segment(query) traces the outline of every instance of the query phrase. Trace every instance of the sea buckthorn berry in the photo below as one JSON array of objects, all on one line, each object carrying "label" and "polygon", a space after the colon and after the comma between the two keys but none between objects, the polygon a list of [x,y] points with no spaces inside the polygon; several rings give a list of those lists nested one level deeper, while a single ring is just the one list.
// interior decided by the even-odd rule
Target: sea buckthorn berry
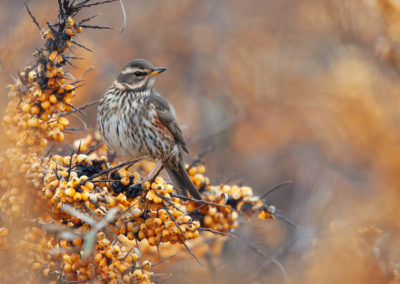
[{"label": "sea buckthorn berry", "polygon": [[56,58],[58,54],[57,51],[53,51],[49,56],[49,59],[50,61],[54,61]]},{"label": "sea buckthorn berry", "polygon": [[49,275],[50,268],[49,270],[49,268],[45,268],[42,272],[43,276],[48,277]]},{"label": "sea buckthorn berry", "polygon": [[74,196],[76,193],[75,189],[71,187],[72,188],[68,188],[65,192],[66,195],[70,197],[74,197]]},{"label": "sea buckthorn berry", "polygon": [[161,200],[163,199],[158,196],[154,196],[153,201],[153,202],[157,204],[162,203],[163,200]]},{"label": "sea buckthorn berry", "polygon": [[29,113],[31,109],[31,105],[27,103],[24,103],[22,106],[22,111],[26,113]]},{"label": "sea buckthorn berry", "polygon": [[74,89],[74,85],[66,85],[64,88],[66,92],[67,90],[67,92]]},{"label": "sea buckthorn berry", "polygon": [[77,202],[81,201],[82,199],[82,194],[78,192],[76,192],[73,197],[73,200]]},{"label": "sea buckthorn berry", "polygon": [[58,102],[57,98],[54,94],[49,97],[49,102],[53,104],[56,104]]},{"label": "sea buckthorn berry", "polygon": [[72,271],[72,267],[70,263],[65,263],[64,267],[63,268],[64,272],[68,272],[67,273]]},{"label": "sea buckthorn berry", "polygon": [[73,243],[74,246],[81,246],[82,244],[82,239],[81,238],[77,238],[75,239],[74,239],[72,243]]},{"label": "sea buckthorn berry", "polygon": [[146,236],[144,232],[143,231],[139,231],[138,235],[139,239],[144,239]]},{"label": "sea buckthorn berry", "polygon": [[153,224],[156,226],[160,226],[162,224],[162,220],[159,218],[154,218],[153,220]]},{"label": "sea buckthorn berry", "polygon": [[8,234],[8,229],[4,227],[2,228],[0,228],[0,237],[6,237]]},{"label": "sea buckthorn berry", "polygon": [[28,126],[33,127],[38,127],[39,125],[39,118],[35,117],[32,117],[28,122]]},{"label": "sea buckthorn berry", "polygon": [[142,269],[146,270],[150,270],[152,265],[150,261],[148,260],[144,260],[146,261],[143,261],[142,265]]},{"label": "sea buckthorn berry", "polygon": [[203,174],[205,171],[205,166],[202,164],[201,164],[197,167],[197,171],[199,174]]},{"label": "sea buckthorn berry", "polygon": [[18,216],[21,215],[21,207],[17,204],[13,205],[11,208],[11,212],[14,216]]},{"label": "sea buckthorn berry", "polygon": [[190,176],[194,176],[197,172],[197,170],[193,167],[192,167],[188,169],[188,173]]},{"label": "sea buckthorn berry", "polygon": [[100,253],[97,253],[95,256],[94,260],[97,262],[101,262],[100,261],[103,257],[104,256]]},{"label": "sea buckthorn berry", "polygon": [[45,110],[49,109],[50,107],[50,102],[47,100],[46,100],[41,103],[41,107]]},{"label": "sea buckthorn berry", "polygon": [[75,253],[71,254],[71,260],[72,262],[76,262],[79,258],[79,254],[78,253]]},{"label": "sea buckthorn berry", "polygon": [[139,257],[136,253],[132,253],[131,256],[131,257],[133,261],[137,261],[139,258]]},{"label": "sea buckthorn berry", "polygon": [[32,266],[32,269],[35,270],[39,270],[41,268],[41,264],[38,262],[34,262]]},{"label": "sea buckthorn berry", "polygon": [[63,117],[60,117],[58,120],[59,124],[65,127],[68,126],[69,122],[67,118]]},{"label": "sea buckthorn berry", "polygon": [[141,270],[140,269],[136,269],[133,273],[133,276],[137,278],[140,278],[143,274]]}]

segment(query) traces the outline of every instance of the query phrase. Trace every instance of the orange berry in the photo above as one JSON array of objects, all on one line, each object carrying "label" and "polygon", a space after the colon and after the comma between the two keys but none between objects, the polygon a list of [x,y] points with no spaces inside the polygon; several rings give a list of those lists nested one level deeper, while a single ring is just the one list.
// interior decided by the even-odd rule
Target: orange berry
[{"label": "orange berry", "polygon": [[21,213],[21,207],[17,204],[16,204],[12,206],[11,209],[11,213],[15,216],[19,216]]},{"label": "orange berry", "polygon": [[77,191],[73,197],[74,201],[78,202],[82,200],[82,194],[78,192]]},{"label": "orange berry", "polygon": [[53,104],[56,104],[58,102],[57,98],[54,94],[49,97],[49,102]]},{"label": "orange berry", "polygon": [[61,117],[58,119],[58,123],[65,127],[68,126],[69,122],[67,118],[63,117]]},{"label": "orange berry", "polygon": [[31,105],[27,103],[24,103],[22,106],[22,111],[26,113],[29,113],[31,109]]},{"label": "orange berry", "polygon": [[203,174],[205,171],[205,166],[202,164],[201,164],[197,167],[197,171],[199,174]]},{"label": "orange berry", "polygon": [[75,193],[76,193],[75,189],[71,187],[72,188],[68,188],[65,192],[66,195],[70,197],[74,197]]},{"label": "orange berry", "polygon": [[102,254],[98,253],[96,254],[94,260],[95,258],[95,262],[100,262],[103,257]]},{"label": "orange berry", "polygon": [[32,266],[33,270],[39,270],[41,268],[41,264],[37,262],[34,262]]},{"label": "orange berry", "polygon": [[49,56],[49,59],[50,61],[54,61],[56,58],[58,54],[57,51],[53,51]]},{"label": "orange berry", "polygon": [[0,228],[0,237],[6,237],[8,234],[8,229],[4,227],[2,228]]},{"label": "orange berry", "polygon": [[81,238],[77,238],[73,240],[73,245],[76,246],[81,246],[82,244],[82,239]]},{"label": "orange berry", "polygon": [[154,218],[153,220],[153,224],[156,226],[161,226],[162,222],[163,221],[159,218]]},{"label": "orange berry", "polygon": [[72,262],[76,262],[79,258],[79,254],[78,253],[75,253],[71,254],[71,260]]},{"label": "orange berry", "polygon": [[72,267],[71,264],[67,263],[64,265],[64,272],[68,272],[67,273],[72,271]]},{"label": "orange berry", "polygon": [[196,168],[192,167],[188,169],[188,173],[190,176],[194,176],[197,172]]},{"label": "orange berry", "polygon": [[39,118],[35,117],[32,117],[28,122],[28,126],[33,127],[38,127],[39,125]]},{"label": "orange berry", "polygon": [[45,110],[49,109],[50,107],[50,102],[47,100],[46,100],[41,103],[41,107]]},{"label": "orange berry", "polygon": [[67,92],[75,88],[74,87],[73,85],[66,85],[64,88],[66,92],[67,90]]}]

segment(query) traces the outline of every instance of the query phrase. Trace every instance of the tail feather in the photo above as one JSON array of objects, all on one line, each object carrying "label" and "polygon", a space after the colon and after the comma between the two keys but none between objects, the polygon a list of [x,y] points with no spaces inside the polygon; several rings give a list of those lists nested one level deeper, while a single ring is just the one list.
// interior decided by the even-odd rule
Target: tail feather
[{"label": "tail feather", "polygon": [[191,181],[184,167],[182,161],[179,165],[177,170],[167,165],[166,164],[166,169],[168,174],[174,185],[177,191],[185,196],[188,196],[188,191],[194,199],[202,200],[202,198],[198,190],[197,189]]}]

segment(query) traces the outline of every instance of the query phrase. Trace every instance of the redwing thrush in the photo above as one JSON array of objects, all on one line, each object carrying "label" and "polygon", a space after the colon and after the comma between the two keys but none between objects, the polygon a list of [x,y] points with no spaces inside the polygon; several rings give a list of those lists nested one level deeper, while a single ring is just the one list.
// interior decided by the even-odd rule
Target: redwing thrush
[{"label": "redwing thrush", "polygon": [[163,66],[155,68],[149,61],[141,59],[135,59],[123,67],[118,76],[104,95],[100,102],[97,119],[101,135],[108,147],[121,154],[135,159],[142,157],[149,156],[156,160],[161,160],[166,169],[168,174],[177,190],[187,196],[187,190],[194,199],[201,199],[201,195],[191,181],[184,167],[182,159],[182,151],[188,152],[187,147],[173,110],[168,103],[153,87],[156,75],[166,70]]}]

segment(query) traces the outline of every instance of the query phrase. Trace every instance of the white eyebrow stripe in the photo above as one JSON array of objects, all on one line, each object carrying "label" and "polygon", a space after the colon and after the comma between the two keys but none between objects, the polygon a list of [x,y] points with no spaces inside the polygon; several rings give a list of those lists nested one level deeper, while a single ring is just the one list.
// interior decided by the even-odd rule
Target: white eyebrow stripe
[{"label": "white eyebrow stripe", "polygon": [[125,74],[123,75],[133,73],[137,71],[141,72],[143,71],[137,68],[129,68],[131,67],[128,68],[121,71],[121,74]]}]

